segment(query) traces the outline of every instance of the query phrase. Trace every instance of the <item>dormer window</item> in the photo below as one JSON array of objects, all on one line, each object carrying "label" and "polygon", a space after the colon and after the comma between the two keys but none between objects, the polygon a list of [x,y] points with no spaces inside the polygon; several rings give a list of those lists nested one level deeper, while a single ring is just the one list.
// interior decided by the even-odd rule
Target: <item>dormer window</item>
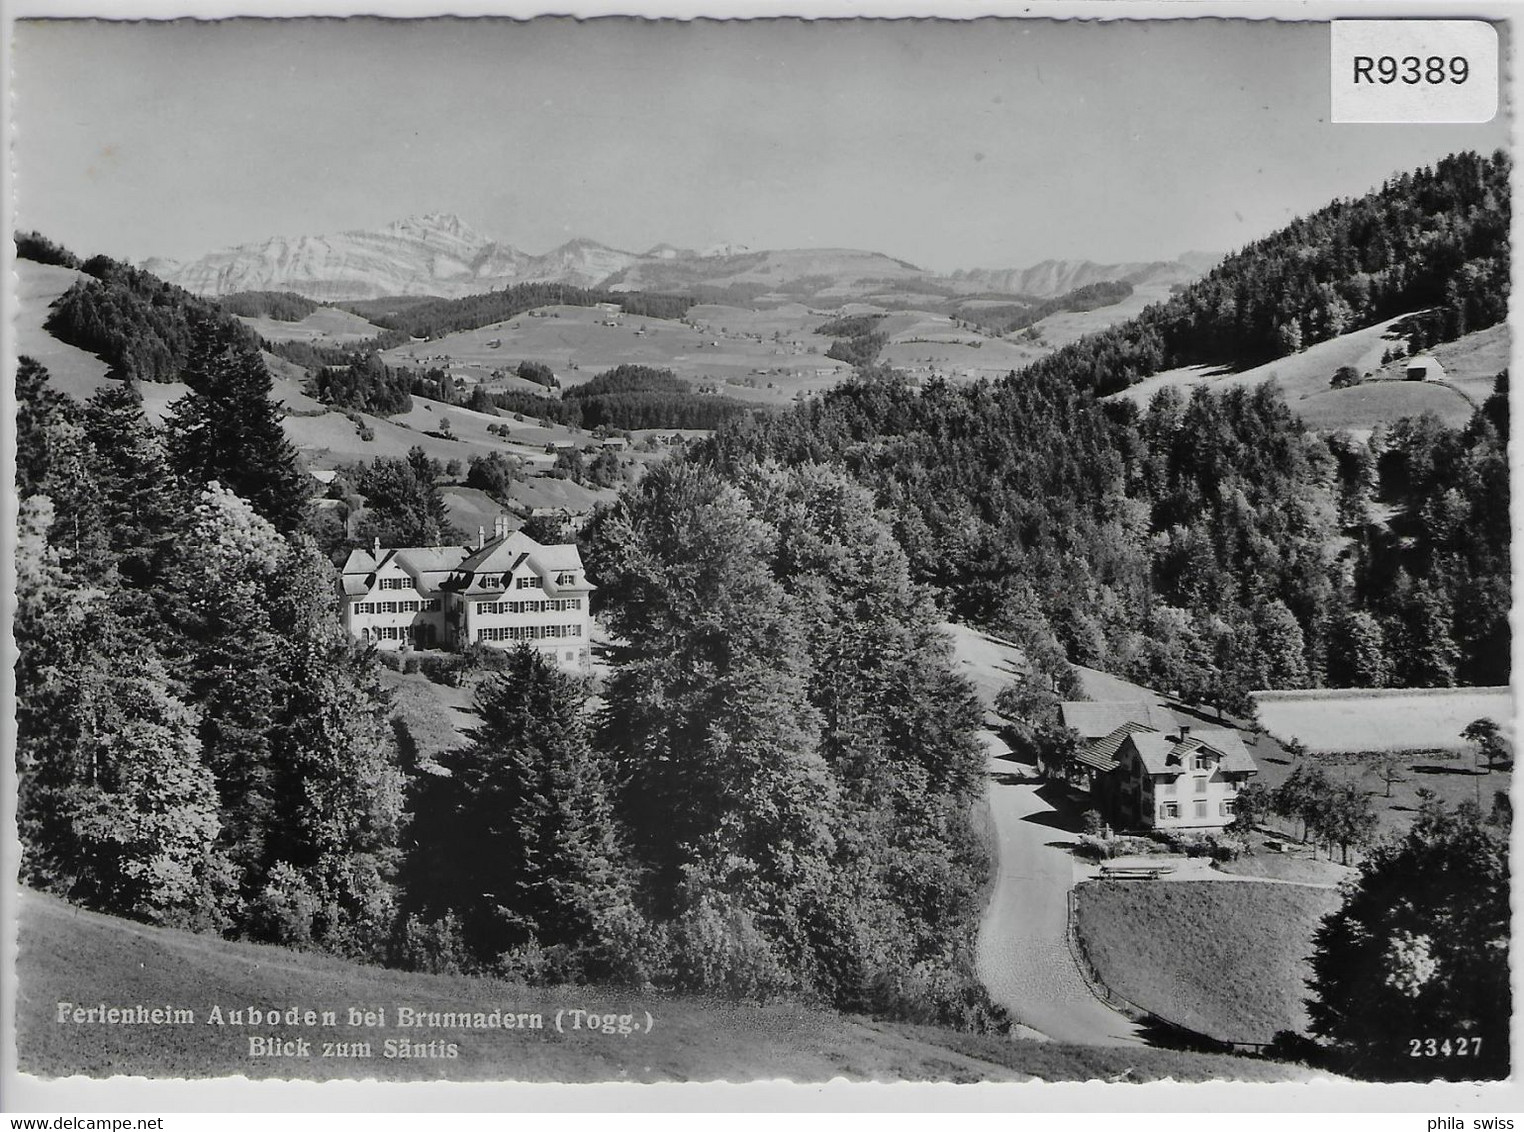
[{"label": "dormer window", "polygon": [[575,575],[572,573],[560,573],[556,579],[557,586],[567,586],[575,584]]},{"label": "dormer window", "polygon": [[1193,768],[1196,770],[1211,770],[1212,762],[1211,756],[1207,753],[1198,751],[1193,760]]}]

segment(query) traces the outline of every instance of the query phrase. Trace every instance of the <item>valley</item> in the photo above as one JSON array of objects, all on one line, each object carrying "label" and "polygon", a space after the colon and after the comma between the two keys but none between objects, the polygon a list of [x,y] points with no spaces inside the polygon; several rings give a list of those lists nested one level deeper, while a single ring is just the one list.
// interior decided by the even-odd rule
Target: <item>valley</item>
[{"label": "valley", "polygon": [[[17,369],[19,722],[29,1002],[106,1000],[105,977],[151,1001],[168,994],[159,954],[194,996],[453,1003],[482,996],[550,1013],[571,992],[616,1018],[650,999],[665,1017],[659,1040],[617,1049],[469,1036],[455,1065],[384,1066],[381,1076],[659,1080],[732,1073],[947,1080],[1208,1075],[1186,1046],[1250,1046],[1338,1072],[1402,1076],[1410,1065],[1329,1006],[1352,993],[1401,1018],[1430,979],[1498,1046],[1512,773],[1505,256],[1492,242],[1507,160],[1466,152],[1310,215],[1223,259],[932,273],[884,254],[843,249],[624,253],[579,238],[532,257],[440,213],[330,238],[279,239],[164,270],[198,293],[100,255],[84,261],[30,233],[17,337],[42,364]],[[190,1075],[237,1072],[239,1044],[61,1040],[42,1013],[22,1033],[35,1063],[88,1074],[145,1064]],[[1302,1073],[1268,1060],[1216,1064],[1239,1078]],[[1383,922],[1395,889],[1422,901]]]}]

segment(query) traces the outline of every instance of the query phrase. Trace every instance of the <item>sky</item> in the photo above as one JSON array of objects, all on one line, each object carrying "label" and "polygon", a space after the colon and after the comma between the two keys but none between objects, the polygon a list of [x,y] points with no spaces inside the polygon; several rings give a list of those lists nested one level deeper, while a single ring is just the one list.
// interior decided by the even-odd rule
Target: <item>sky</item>
[{"label": "sky", "polygon": [[662,241],[686,248],[728,243],[760,248],[852,247],[879,251],[931,269],[1026,266],[1044,259],[1165,260],[1187,250],[1228,252],[1337,197],[1360,195],[1391,175],[1463,149],[1490,151],[1507,144],[1506,114],[1483,126],[1329,124],[1329,28],[1319,24],[1207,20],[1096,23],[1037,20],[750,22],[353,20],[145,23],[46,21],[16,24],[12,75],[16,222],[86,255],[186,258],[275,235],[317,235],[376,226],[416,213],[452,212],[486,235],[536,254],[577,236],[638,253]]}]

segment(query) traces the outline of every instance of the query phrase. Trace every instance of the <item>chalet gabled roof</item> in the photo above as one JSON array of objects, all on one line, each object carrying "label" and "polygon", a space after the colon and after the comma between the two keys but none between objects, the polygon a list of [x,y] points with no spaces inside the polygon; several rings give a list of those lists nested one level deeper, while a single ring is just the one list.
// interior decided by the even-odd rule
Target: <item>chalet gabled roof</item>
[{"label": "chalet gabled roof", "polygon": [[[582,577],[583,566],[579,550],[575,544],[543,545],[518,530],[503,537],[495,539],[469,554],[456,568],[451,585],[460,592],[470,594],[499,594],[505,592],[502,586],[482,584],[482,578],[510,574],[526,565],[540,578],[545,592],[554,595],[564,591],[581,594],[596,588]],[[576,573],[580,579],[575,585],[561,586],[556,579],[562,573]]]},{"label": "chalet gabled roof", "polygon": [[1152,731],[1146,724],[1130,721],[1123,724],[1108,734],[1083,745],[1075,754],[1075,761],[1106,773],[1118,767],[1117,753],[1129,735]]},{"label": "chalet gabled roof", "polygon": [[1240,772],[1255,773],[1257,768],[1237,732],[1226,729],[1207,729],[1181,738],[1178,734],[1138,733],[1125,738],[1136,750],[1147,772],[1151,774],[1176,774],[1188,769],[1187,760],[1202,748],[1218,755],[1221,770],[1231,773]]}]

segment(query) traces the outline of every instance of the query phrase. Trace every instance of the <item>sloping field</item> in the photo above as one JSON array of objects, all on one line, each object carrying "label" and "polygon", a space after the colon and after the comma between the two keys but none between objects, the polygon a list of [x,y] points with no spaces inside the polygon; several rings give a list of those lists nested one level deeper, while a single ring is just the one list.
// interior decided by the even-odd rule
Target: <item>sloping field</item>
[{"label": "sloping field", "polygon": [[1390,425],[1403,418],[1432,412],[1448,427],[1460,427],[1468,422],[1474,411],[1471,403],[1455,389],[1433,383],[1392,380],[1388,381],[1368,381],[1358,386],[1316,394],[1291,402],[1291,408],[1301,417],[1308,428],[1323,431],[1349,430],[1357,432],[1372,429],[1378,424]]},{"label": "sloping field", "polygon": [[1312,936],[1323,917],[1340,905],[1338,891],[1290,884],[1209,880],[1170,882],[1090,882],[1076,888],[1077,923],[1084,950],[1103,982],[1113,991],[1166,1020],[1221,1041],[1269,1042],[1280,1029],[1303,1031],[1307,1021],[1304,1004]]},{"label": "sloping field", "polygon": [[1015,645],[996,640],[980,630],[953,622],[945,622],[940,627],[951,638],[954,651],[954,665],[957,672],[972,683],[982,705],[991,709],[999,693],[1024,674],[1028,666],[1025,657]]},{"label": "sloping field", "polygon": [[1446,372],[1446,382],[1468,394],[1479,404],[1492,393],[1496,375],[1509,367],[1511,342],[1507,324],[1501,323],[1492,327],[1466,335],[1456,341],[1439,345],[1429,352],[1440,361]]},{"label": "sloping field", "polygon": [[953,378],[999,377],[1025,366],[1048,353],[1047,349],[1013,340],[986,337],[956,327],[948,320],[946,330],[912,333],[895,339],[880,352],[880,361],[915,374],[937,374]]},{"label": "sloping field", "polygon": [[283,321],[267,318],[252,318],[240,316],[239,320],[270,342],[298,341],[327,346],[341,346],[375,336],[381,329],[360,316],[335,307],[321,307],[299,321]]},{"label": "sloping field", "polygon": [[[510,415],[498,417],[414,396],[411,411],[388,418],[359,414],[373,433],[373,440],[365,441],[354,423],[338,411],[312,417],[286,417],[287,434],[315,467],[332,467],[357,460],[372,460],[378,456],[403,457],[415,445],[444,464],[456,459],[465,465],[471,457],[497,452],[522,459],[529,470],[550,466],[554,458],[544,451],[548,442],[590,443],[588,435],[528,418],[519,422]],[[485,431],[489,423],[510,428],[510,438],[506,441]],[[448,419],[453,441],[425,434],[430,431],[442,433],[441,420]]]},{"label": "sloping field", "polygon": [[[1170,387],[1186,390],[1205,383],[1216,392],[1237,386],[1253,387],[1271,380],[1278,385],[1289,405],[1313,427],[1370,427],[1379,419],[1389,421],[1434,407],[1435,390],[1424,390],[1421,383],[1396,383],[1366,404],[1339,399],[1350,390],[1331,391],[1331,381],[1338,368],[1349,364],[1364,374],[1379,370],[1383,353],[1397,341],[1391,329],[1404,315],[1314,345],[1301,352],[1237,373],[1210,366],[1192,366],[1158,373],[1113,396],[1128,399],[1145,408],[1159,388]],[[1470,409],[1464,398],[1453,391],[1442,391],[1459,411],[1469,415]],[[1341,420],[1340,425],[1314,425],[1312,419],[1322,413]],[[1353,412],[1358,405],[1373,415],[1367,424]],[[1324,409],[1322,400],[1331,394],[1335,394],[1331,407]]]},{"label": "sloping field", "polygon": [[823,356],[833,340],[811,333],[823,320],[795,303],[796,317],[781,321],[774,312],[757,312],[769,317],[742,319],[737,308],[695,307],[689,317],[698,327],[677,321],[627,315],[594,307],[548,306],[487,327],[454,333],[425,343],[411,343],[384,353],[388,364],[424,368],[439,366],[472,382],[488,381],[494,370],[511,369],[524,359],[548,364],[564,387],[574,386],[620,364],[635,364],[667,369],[696,384],[717,383],[727,395],[763,403],[784,404],[801,390],[823,388],[849,373],[850,367]]},{"label": "sloping field", "polygon": [[450,687],[432,682],[418,673],[404,674],[383,667],[379,671],[382,684],[392,692],[392,718],[395,726],[400,723],[415,756],[430,763],[443,753],[467,742],[466,732],[481,722],[474,709],[474,694],[471,689]]},{"label": "sloping field", "polygon": [[[1501,323],[1425,351],[1440,361],[1447,376],[1436,388],[1451,388],[1478,405],[1491,394],[1497,374],[1509,367],[1510,336],[1506,325]],[[1375,376],[1380,379],[1397,382],[1404,381],[1407,358],[1395,360],[1379,368]],[[1415,386],[1423,383],[1405,383]]]},{"label": "sloping field", "polygon": [[[502,981],[402,973],[274,947],[232,943],[83,912],[48,896],[18,893],[16,1048],[20,1071],[40,1075],[333,1079],[562,1081],[869,1080],[959,1081],[1045,1079],[1289,1080],[1309,1076],[1299,1068],[1247,1059],[1139,1049],[1113,1050],[962,1034],[932,1027],[885,1023],[785,1004],[760,1007],[592,988],[536,989]],[[195,1021],[180,1024],[106,1025],[57,1021],[60,1005],[190,1009]],[[400,1005],[421,1011],[522,1014],[526,1026],[511,1028],[398,1027]],[[231,1010],[292,1008],[317,1011],[318,1024],[237,1025],[226,1022]],[[251,1036],[311,1042],[311,1056],[250,1056]],[[452,1045],[457,1056],[387,1057],[388,1041],[441,1051]],[[572,1009],[611,1019],[610,1032],[571,1027]],[[347,1025],[349,1009],[385,1012],[385,1025]],[[345,1043],[349,1057],[322,1057],[324,1041]],[[618,1033],[623,1017],[642,1026],[640,1033]],[[213,1006],[222,1007],[224,1024],[207,1022]],[[322,1011],[335,1011],[337,1025],[324,1025]]]},{"label": "sloping field", "polygon": [[79,400],[86,399],[107,382],[108,364],[92,354],[60,341],[42,329],[51,304],[84,275],[76,270],[19,259],[13,264],[16,275],[16,314],[13,326],[17,357],[29,356],[48,369],[53,386]]},{"label": "sloping field", "polygon": [[1035,324],[1046,347],[1055,349],[1071,343],[1086,335],[1091,334],[1136,317],[1150,304],[1162,302],[1170,297],[1170,281],[1160,280],[1136,285],[1131,295],[1116,304],[1082,312],[1060,312],[1046,318]]},{"label": "sloping field", "polygon": [[1491,717],[1511,733],[1513,725],[1513,700],[1510,688],[1489,688],[1268,691],[1252,692],[1261,726],[1280,741],[1298,740],[1315,752],[1345,752],[1424,750],[1463,750],[1469,747],[1459,736],[1465,726],[1478,718]]},{"label": "sloping field", "polygon": [[[555,460],[545,449],[550,442],[590,443],[588,434],[533,419],[515,420],[511,415],[495,416],[416,397],[411,411],[388,419],[360,414],[373,436],[368,442],[345,413],[332,409],[306,394],[302,368],[268,353],[261,354],[272,375],[272,398],[296,414],[284,418],[285,434],[314,468],[327,468],[380,456],[403,457],[415,445],[442,463],[498,452],[521,459],[527,471],[548,468]],[[81,277],[77,271],[21,260],[16,262],[18,309],[15,325],[19,355],[31,356],[48,368],[51,382],[59,390],[83,401],[108,382],[108,365],[95,356],[56,340],[43,329],[49,304]],[[596,500],[613,494],[585,489],[569,481],[530,479],[515,486],[514,501],[526,507],[560,507],[584,511]],[[468,531],[492,523],[481,516],[500,510],[478,492],[460,490],[449,502],[453,521]],[[148,419],[162,422],[172,405],[190,390],[181,382],[144,382],[139,385]],[[347,312],[324,307],[305,322],[327,316],[326,325],[370,324]],[[454,441],[428,436],[447,416]],[[510,428],[508,441],[487,432],[488,425]],[[278,328],[300,325],[275,323]]]}]

